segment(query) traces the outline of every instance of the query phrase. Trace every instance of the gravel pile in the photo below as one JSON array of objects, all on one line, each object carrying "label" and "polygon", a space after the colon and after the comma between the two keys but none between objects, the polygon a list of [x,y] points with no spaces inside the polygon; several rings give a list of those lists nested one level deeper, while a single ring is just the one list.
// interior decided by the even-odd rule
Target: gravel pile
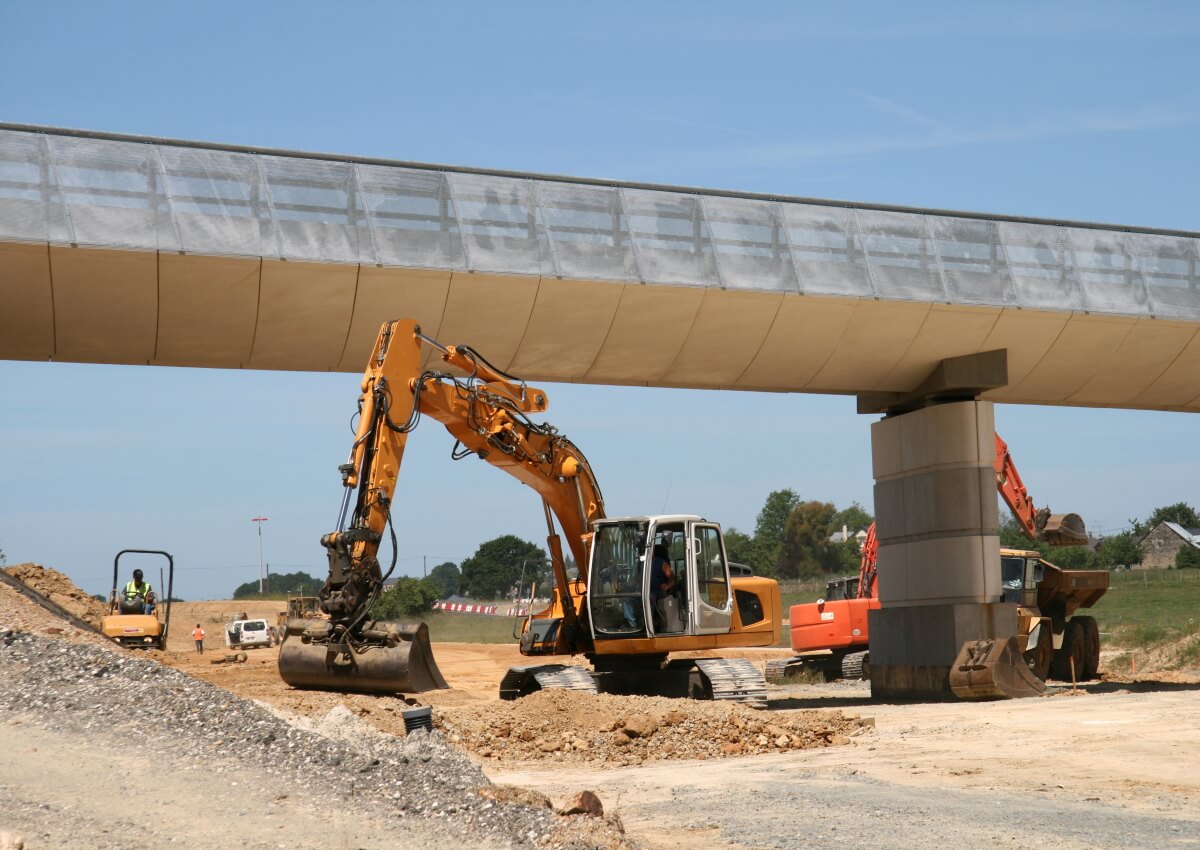
[{"label": "gravel pile", "polygon": [[444,731],[449,741],[488,759],[519,761],[537,760],[566,761],[597,766],[625,766],[666,759],[706,759],[842,745],[868,728],[868,722],[836,711],[763,712],[735,703],[582,693],[563,690],[540,691],[512,702],[435,712],[435,725]]},{"label": "gravel pile", "polygon": [[335,777],[344,806],[361,809],[364,817],[420,818],[424,824],[441,824],[450,846],[469,846],[473,836],[516,847],[616,848],[626,846],[611,823],[594,818],[563,818],[546,808],[485,798],[477,792],[491,784],[465,754],[447,745],[439,733],[417,733],[404,738],[378,733],[347,712],[334,712],[317,724],[280,717],[259,703],[248,701],[154,661],[95,639],[69,642],[60,636],[17,631],[13,623],[38,619],[41,612],[10,592],[0,595],[0,722],[21,722],[47,729],[77,732],[97,742],[123,747],[136,740],[151,758],[168,760],[180,769],[236,770],[240,766],[269,774],[294,794],[311,794],[313,807],[328,806],[331,789],[313,777]]}]

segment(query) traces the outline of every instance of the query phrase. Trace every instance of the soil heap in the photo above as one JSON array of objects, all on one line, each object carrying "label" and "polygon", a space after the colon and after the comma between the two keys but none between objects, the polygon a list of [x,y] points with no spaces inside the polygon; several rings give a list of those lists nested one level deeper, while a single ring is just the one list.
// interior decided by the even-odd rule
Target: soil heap
[{"label": "soil heap", "polygon": [[67,576],[56,570],[33,563],[23,563],[6,569],[7,573],[69,612],[100,629],[102,619],[107,613],[106,605],[78,588]]},{"label": "soil heap", "polygon": [[443,711],[435,709],[435,725],[444,731],[448,740],[485,758],[509,761],[547,760],[605,766],[625,766],[666,759],[704,759],[840,745],[869,727],[867,721],[835,711],[764,712],[736,703],[597,694],[548,689],[511,702]]}]

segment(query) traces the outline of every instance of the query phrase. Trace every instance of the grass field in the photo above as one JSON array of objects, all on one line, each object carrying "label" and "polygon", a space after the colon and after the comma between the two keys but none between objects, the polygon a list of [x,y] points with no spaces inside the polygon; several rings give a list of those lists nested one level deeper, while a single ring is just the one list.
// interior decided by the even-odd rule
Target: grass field
[{"label": "grass field", "polygon": [[[1188,636],[1200,634],[1200,570],[1148,570],[1113,573],[1110,590],[1089,612],[1097,618],[1105,646],[1127,650],[1126,655],[1114,661],[1114,666],[1129,668],[1131,660],[1129,653],[1136,651],[1139,655],[1175,643]],[[1166,667],[1194,667],[1200,665],[1200,641],[1193,640],[1181,647],[1176,658],[1167,660]]]},{"label": "grass field", "polygon": [[512,617],[477,614],[432,612],[420,618],[429,625],[431,640],[438,642],[473,643],[516,643],[512,635],[516,618]]},{"label": "grass field", "polygon": [[825,595],[827,579],[821,578],[803,582],[781,582],[782,609],[786,620],[788,610],[792,605],[813,602]]}]

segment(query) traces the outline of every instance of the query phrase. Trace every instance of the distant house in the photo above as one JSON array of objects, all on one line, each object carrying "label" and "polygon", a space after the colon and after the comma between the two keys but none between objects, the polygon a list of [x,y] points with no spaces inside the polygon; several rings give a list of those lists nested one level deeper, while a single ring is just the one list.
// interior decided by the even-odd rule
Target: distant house
[{"label": "distant house", "polygon": [[841,530],[832,534],[829,538],[830,542],[839,543],[844,543],[851,539],[855,539],[861,548],[867,537],[867,528],[861,528],[855,531],[851,532],[846,525]]},{"label": "distant house", "polygon": [[1141,568],[1167,568],[1174,566],[1176,554],[1183,546],[1192,546],[1200,550],[1200,528],[1185,528],[1174,522],[1165,521],[1158,524],[1140,539],[1139,544],[1144,554]]}]

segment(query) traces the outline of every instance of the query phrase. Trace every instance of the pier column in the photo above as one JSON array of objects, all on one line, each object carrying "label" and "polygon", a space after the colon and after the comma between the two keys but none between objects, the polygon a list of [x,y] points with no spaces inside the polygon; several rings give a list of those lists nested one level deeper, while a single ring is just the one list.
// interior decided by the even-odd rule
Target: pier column
[{"label": "pier column", "polygon": [[980,391],[1006,382],[1005,352],[991,352],[943,362],[919,389],[908,395],[860,397],[860,410],[873,407],[890,415],[872,425],[872,452],[878,561],[877,593],[883,607],[869,614],[871,688],[874,697],[902,699],[950,699],[949,670],[964,643],[987,638],[1007,638],[1017,633],[1016,605],[1003,604],[999,560],[999,517],[994,469],[994,405],[977,399]]}]

